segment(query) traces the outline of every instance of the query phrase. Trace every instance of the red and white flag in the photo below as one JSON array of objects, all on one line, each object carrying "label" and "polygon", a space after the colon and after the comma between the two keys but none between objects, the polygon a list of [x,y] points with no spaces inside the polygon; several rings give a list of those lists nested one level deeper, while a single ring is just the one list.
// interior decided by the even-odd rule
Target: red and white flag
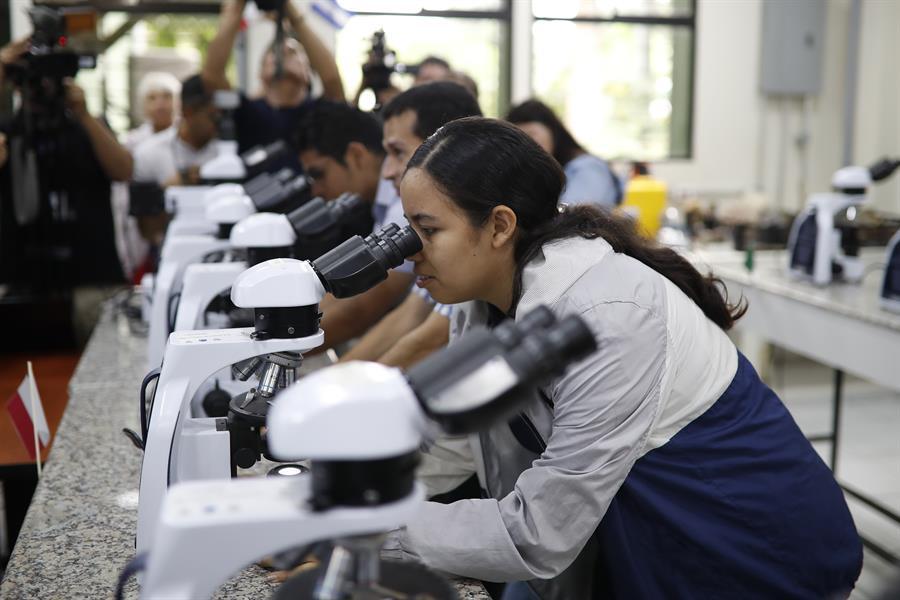
[{"label": "red and white flag", "polygon": [[[25,446],[31,459],[37,459],[35,444],[35,427],[42,447],[49,445],[50,433],[38,391],[36,381],[32,384],[30,372],[25,377],[15,393],[11,395],[6,404],[6,408],[10,415],[20,439]],[[32,389],[34,394],[32,403]]]}]

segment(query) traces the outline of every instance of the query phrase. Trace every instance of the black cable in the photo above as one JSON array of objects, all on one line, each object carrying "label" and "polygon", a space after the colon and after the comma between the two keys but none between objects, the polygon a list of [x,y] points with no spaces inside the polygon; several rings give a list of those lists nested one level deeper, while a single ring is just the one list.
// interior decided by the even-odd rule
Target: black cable
[{"label": "black cable", "polygon": [[124,589],[129,579],[137,573],[146,569],[147,559],[147,553],[141,553],[132,558],[126,565],[120,573],[117,582],[114,598],[117,600],[124,600]]},{"label": "black cable", "polygon": [[[177,310],[180,302],[181,292],[177,292],[169,296],[167,310],[167,325],[168,329],[166,333],[170,333],[174,331],[175,323],[177,316]],[[174,311],[173,308],[173,302],[174,304]]]},{"label": "black cable", "polygon": [[129,428],[122,428],[122,431],[135,447],[142,451],[144,450],[144,445],[143,441],[139,435]]},{"label": "black cable", "polygon": [[[157,379],[160,375],[161,369],[157,368],[150,371],[143,379],[140,390],[140,409],[141,437],[144,447],[146,445],[150,419],[149,415],[152,411],[152,400],[151,402],[149,414],[147,408],[146,395],[146,388],[153,379]],[[156,389],[152,398],[155,399]]]}]

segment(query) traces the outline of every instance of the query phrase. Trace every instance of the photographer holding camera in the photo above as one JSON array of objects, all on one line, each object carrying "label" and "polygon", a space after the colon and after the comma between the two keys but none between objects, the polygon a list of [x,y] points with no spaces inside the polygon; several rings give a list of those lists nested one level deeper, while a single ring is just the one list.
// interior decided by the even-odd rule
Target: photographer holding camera
[{"label": "photographer holding camera", "polygon": [[[285,37],[279,50],[276,42],[264,55],[260,71],[262,90],[260,97],[251,99],[242,92],[239,105],[234,114],[239,151],[243,152],[257,145],[265,145],[278,140],[290,142],[289,137],[302,117],[312,105],[311,88],[311,72],[318,74],[323,86],[323,98],[345,102],[344,89],[334,57],[305,21],[303,16],[289,0],[256,0],[261,9],[268,9],[283,4],[285,16],[295,37]],[[209,89],[230,89],[225,70],[240,27],[246,0],[230,0],[223,3],[217,36],[210,42],[201,75]],[[296,153],[290,153],[282,166],[300,167]],[[276,51],[280,51],[281,65],[277,68]]]},{"label": "photographer holding camera", "polygon": [[20,286],[26,296],[38,298],[47,291],[72,296],[72,326],[77,341],[85,341],[98,317],[101,301],[125,283],[116,248],[110,194],[110,182],[130,179],[133,165],[132,157],[103,122],[88,114],[84,92],[71,78],[78,65],[75,54],[40,41],[52,37],[40,28],[55,17],[51,9],[31,9],[36,33],[0,49],[1,85],[11,80],[22,101],[17,112],[0,120],[0,132],[5,138],[5,149],[0,155],[0,249],[5,259],[0,266],[0,281]]}]

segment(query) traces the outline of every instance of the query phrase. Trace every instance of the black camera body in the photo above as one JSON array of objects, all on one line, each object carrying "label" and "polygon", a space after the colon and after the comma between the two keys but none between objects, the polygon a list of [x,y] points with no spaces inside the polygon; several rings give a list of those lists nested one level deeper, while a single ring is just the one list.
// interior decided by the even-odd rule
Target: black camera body
[{"label": "black camera body", "polygon": [[79,54],[66,47],[68,41],[65,17],[60,10],[44,6],[37,6],[28,11],[33,27],[30,48],[17,62],[5,66],[5,73],[22,92],[24,108],[28,111],[33,128],[38,131],[52,131],[61,126],[65,118],[65,91],[63,79],[74,77],[81,67],[93,68],[96,63],[96,56],[87,54]]},{"label": "black camera body", "polygon": [[375,93],[391,87],[390,76],[394,73],[417,75],[419,65],[406,65],[398,62],[394,51],[387,48],[385,38],[385,31],[377,30],[371,38],[371,48],[369,52],[369,60],[362,66],[364,87],[371,88]]},{"label": "black camera body", "polygon": [[259,10],[264,12],[273,11],[277,11],[281,9],[285,4],[287,0],[254,0]]}]

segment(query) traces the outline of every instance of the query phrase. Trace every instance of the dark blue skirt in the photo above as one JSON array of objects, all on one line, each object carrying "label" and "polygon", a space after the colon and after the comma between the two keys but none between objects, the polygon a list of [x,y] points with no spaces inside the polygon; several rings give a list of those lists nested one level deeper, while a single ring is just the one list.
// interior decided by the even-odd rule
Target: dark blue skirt
[{"label": "dark blue skirt", "polygon": [[666,443],[638,460],[613,500],[597,531],[601,555],[597,597],[632,599],[694,598],[701,599],[830,599],[846,596],[854,585],[862,566],[862,546],[843,494],[831,473],[802,433],[780,400],[760,379],[747,359],[741,354],[733,382],[715,404]]}]

